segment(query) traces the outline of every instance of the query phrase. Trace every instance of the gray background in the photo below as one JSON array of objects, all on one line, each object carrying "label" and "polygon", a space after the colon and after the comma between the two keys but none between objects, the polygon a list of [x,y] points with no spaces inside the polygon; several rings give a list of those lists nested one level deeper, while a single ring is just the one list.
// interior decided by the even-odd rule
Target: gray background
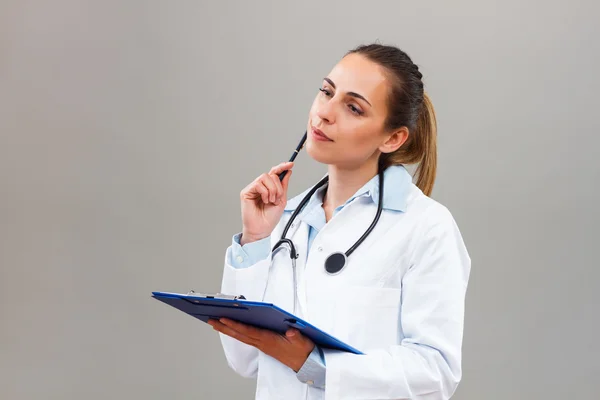
[{"label": "gray background", "polygon": [[[474,261],[467,299],[464,344],[464,376],[455,399],[595,399],[600,364],[597,340],[599,263],[596,254],[600,168],[597,160],[600,77],[598,6],[592,1],[413,1],[361,2],[169,1],[1,1],[0,11],[0,399],[143,399],[253,398],[255,384],[229,371],[216,334],[208,326],[149,297],[151,291],[219,290],[224,252],[240,225],[239,192],[252,178],[288,157],[304,131],[309,108],[323,78],[348,48],[375,40],[400,46],[419,64],[439,118],[439,177],[432,197],[451,208]],[[326,169],[302,152],[290,187],[293,196],[315,182]]]}]

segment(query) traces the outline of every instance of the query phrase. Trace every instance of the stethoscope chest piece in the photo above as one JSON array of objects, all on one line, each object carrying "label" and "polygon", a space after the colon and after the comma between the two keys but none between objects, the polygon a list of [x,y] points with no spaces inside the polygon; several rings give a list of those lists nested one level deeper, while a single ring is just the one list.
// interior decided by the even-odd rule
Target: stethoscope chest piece
[{"label": "stethoscope chest piece", "polygon": [[[355,244],[345,252],[336,252],[329,255],[325,262],[325,271],[331,275],[335,275],[341,272],[345,266],[347,261],[347,257],[351,255],[356,249],[370,233],[373,229],[378,221],[382,211],[384,192],[384,171],[381,167],[378,172],[379,178],[379,198],[377,212],[371,224],[361,237],[357,240]],[[295,268],[295,261],[298,256],[292,240],[285,237],[288,231],[292,226],[294,220],[313,195],[319,188],[328,183],[328,176],[326,176],[316,184],[305,196],[290,217],[281,235],[281,238],[273,248],[272,251],[275,251],[282,243],[287,243],[290,248],[290,257]]]},{"label": "stethoscope chest piece", "polygon": [[345,253],[340,252],[336,252],[330,255],[329,255],[325,262],[325,268],[328,273],[334,275],[339,273],[344,267],[346,263],[347,259]]}]

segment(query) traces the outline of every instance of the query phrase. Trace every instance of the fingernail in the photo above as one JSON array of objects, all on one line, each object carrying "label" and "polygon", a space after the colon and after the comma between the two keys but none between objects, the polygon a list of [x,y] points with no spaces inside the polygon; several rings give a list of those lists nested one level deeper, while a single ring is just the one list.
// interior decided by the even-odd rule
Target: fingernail
[{"label": "fingernail", "polygon": [[295,331],[291,330],[289,330],[286,332],[286,336],[291,337],[295,335]]}]

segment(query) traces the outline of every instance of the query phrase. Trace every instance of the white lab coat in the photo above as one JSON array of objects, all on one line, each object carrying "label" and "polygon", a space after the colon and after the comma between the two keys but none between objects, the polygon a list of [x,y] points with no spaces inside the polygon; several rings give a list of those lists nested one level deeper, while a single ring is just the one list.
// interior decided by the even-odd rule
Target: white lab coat
[{"label": "white lab coat", "polygon": [[[465,297],[471,262],[457,225],[447,208],[425,195],[411,182],[406,212],[392,212],[384,209],[374,230],[349,258],[345,267],[338,275],[328,275],[324,269],[325,258],[334,251],[346,251],[365,231],[373,220],[377,207],[368,197],[358,197],[340,211],[316,236],[307,259],[308,225],[297,219],[287,235],[297,246],[298,302],[297,315],[364,353],[359,355],[325,349],[326,389],[313,387],[298,380],[294,371],[254,348],[222,334],[221,339],[228,365],[241,376],[257,378],[256,399],[326,399],[397,399],[442,400],[452,396],[461,378],[461,354]],[[271,302],[291,312],[293,308],[293,282],[291,260],[286,249],[247,268],[234,268],[225,261],[221,292],[246,295],[246,299]],[[271,234],[271,247],[277,242],[291,213],[287,212]]]}]

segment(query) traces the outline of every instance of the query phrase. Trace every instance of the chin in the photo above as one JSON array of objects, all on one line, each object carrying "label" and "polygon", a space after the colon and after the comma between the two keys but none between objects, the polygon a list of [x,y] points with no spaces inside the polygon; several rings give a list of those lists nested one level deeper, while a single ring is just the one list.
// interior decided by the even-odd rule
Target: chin
[{"label": "chin", "polygon": [[332,156],[331,151],[327,151],[318,145],[320,144],[313,142],[315,141],[307,140],[305,148],[307,153],[311,158],[320,163],[325,164],[333,164],[334,160]]}]

